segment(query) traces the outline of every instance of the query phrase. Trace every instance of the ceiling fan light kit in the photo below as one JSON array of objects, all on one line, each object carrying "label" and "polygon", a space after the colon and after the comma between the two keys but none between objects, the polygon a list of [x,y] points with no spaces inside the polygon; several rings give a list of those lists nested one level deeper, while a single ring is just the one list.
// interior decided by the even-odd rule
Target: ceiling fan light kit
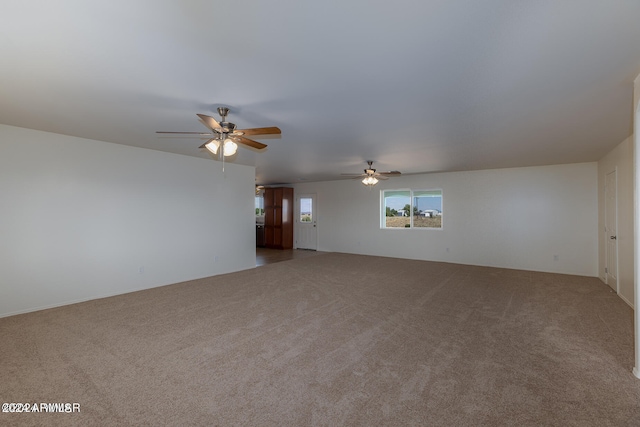
[{"label": "ceiling fan light kit", "polygon": [[349,176],[355,179],[363,178],[362,183],[367,187],[371,188],[377,184],[381,180],[386,180],[391,177],[400,175],[402,174],[398,171],[378,172],[372,168],[373,161],[367,161],[368,168],[364,169],[364,174],[341,174],[344,176]]},{"label": "ceiling fan light kit", "polygon": [[367,186],[371,187],[377,184],[378,183],[378,179],[377,179],[373,176],[366,176],[362,181],[363,184]]},{"label": "ceiling fan light kit", "polygon": [[[223,155],[228,157],[234,155],[237,151],[238,146],[235,142],[230,139],[225,139],[223,146]],[[220,146],[220,140],[213,139],[204,145],[210,152],[214,154],[218,154],[218,150]]]}]

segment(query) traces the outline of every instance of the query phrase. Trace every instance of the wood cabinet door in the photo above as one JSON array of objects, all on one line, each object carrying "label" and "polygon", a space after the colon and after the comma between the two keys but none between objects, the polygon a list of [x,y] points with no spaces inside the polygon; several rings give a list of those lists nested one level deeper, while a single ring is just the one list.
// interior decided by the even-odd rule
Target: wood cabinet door
[{"label": "wood cabinet door", "polygon": [[275,248],[282,249],[282,229],[277,227],[274,227],[273,240],[273,247]]},{"label": "wood cabinet door", "polygon": [[270,248],[289,249],[292,247],[293,237],[293,220],[292,216],[293,202],[293,188],[275,187],[277,188],[266,188],[264,194],[265,220],[265,245]]},{"label": "wood cabinet door", "polygon": [[264,223],[266,227],[274,227],[275,225],[275,213],[274,208],[266,208],[265,206],[265,219]]},{"label": "wood cabinet door", "polygon": [[269,248],[273,248],[274,246],[274,235],[275,229],[276,228],[272,227],[265,226],[264,230],[265,236],[265,247]]},{"label": "wood cabinet door", "polygon": [[266,188],[264,191],[264,204],[265,208],[274,206],[274,189],[270,188]]},{"label": "wood cabinet door", "polygon": [[282,208],[281,206],[277,206],[273,208],[273,226],[276,227],[281,227],[283,221]]},{"label": "wood cabinet door", "polygon": [[273,227],[275,224],[275,215],[274,208],[275,204],[274,201],[274,190],[270,188],[266,188],[264,192],[264,198],[265,220],[265,226],[269,227]]},{"label": "wood cabinet door", "polygon": [[273,191],[273,203],[274,207],[282,207],[283,192],[283,188],[274,188]]}]

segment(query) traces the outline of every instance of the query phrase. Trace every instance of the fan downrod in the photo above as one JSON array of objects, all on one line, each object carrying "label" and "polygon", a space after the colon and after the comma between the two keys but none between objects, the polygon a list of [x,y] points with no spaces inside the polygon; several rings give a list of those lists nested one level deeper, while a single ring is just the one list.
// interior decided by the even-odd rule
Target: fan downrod
[{"label": "fan downrod", "polygon": [[375,174],[376,170],[375,168],[374,170],[372,166],[373,162],[374,161],[369,160],[367,161],[368,165],[368,168],[363,171],[368,175],[372,175]]},{"label": "fan downrod", "polygon": [[218,107],[217,110],[222,119],[222,121],[225,121],[229,111],[229,108],[225,107]]},{"label": "fan downrod", "polygon": [[225,134],[232,133],[235,131],[236,127],[237,126],[233,123],[229,122],[226,121],[226,116],[227,116],[229,112],[229,108],[225,107],[218,107],[217,110],[220,116],[221,116],[221,120],[220,124],[222,133]]}]

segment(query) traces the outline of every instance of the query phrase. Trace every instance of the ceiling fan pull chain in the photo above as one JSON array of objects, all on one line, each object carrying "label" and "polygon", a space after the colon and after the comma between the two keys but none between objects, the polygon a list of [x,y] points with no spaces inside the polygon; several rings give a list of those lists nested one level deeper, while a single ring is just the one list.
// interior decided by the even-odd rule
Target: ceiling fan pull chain
[{"label": "ceiling fan pull chain", "polygon": [[222,168],[223,174],[225,170],[224,159],[225,157],[224,152],[226,147],[225,146],[226,141],[223,136],[223,138],[220,144],[221,149],[219,149],[219,155],[222,159]]}]

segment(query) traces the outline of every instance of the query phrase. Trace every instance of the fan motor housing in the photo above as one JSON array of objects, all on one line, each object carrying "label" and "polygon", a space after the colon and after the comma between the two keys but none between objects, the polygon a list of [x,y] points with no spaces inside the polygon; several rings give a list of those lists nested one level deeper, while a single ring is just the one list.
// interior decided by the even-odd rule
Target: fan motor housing
[{"label": "fan motor housing", "polygon": [[236,124],[229,122],[222,121],[224,122],[220,122],[221,130],[220,128],[221,133],[229,133],[233,132],[236,128]]}]

